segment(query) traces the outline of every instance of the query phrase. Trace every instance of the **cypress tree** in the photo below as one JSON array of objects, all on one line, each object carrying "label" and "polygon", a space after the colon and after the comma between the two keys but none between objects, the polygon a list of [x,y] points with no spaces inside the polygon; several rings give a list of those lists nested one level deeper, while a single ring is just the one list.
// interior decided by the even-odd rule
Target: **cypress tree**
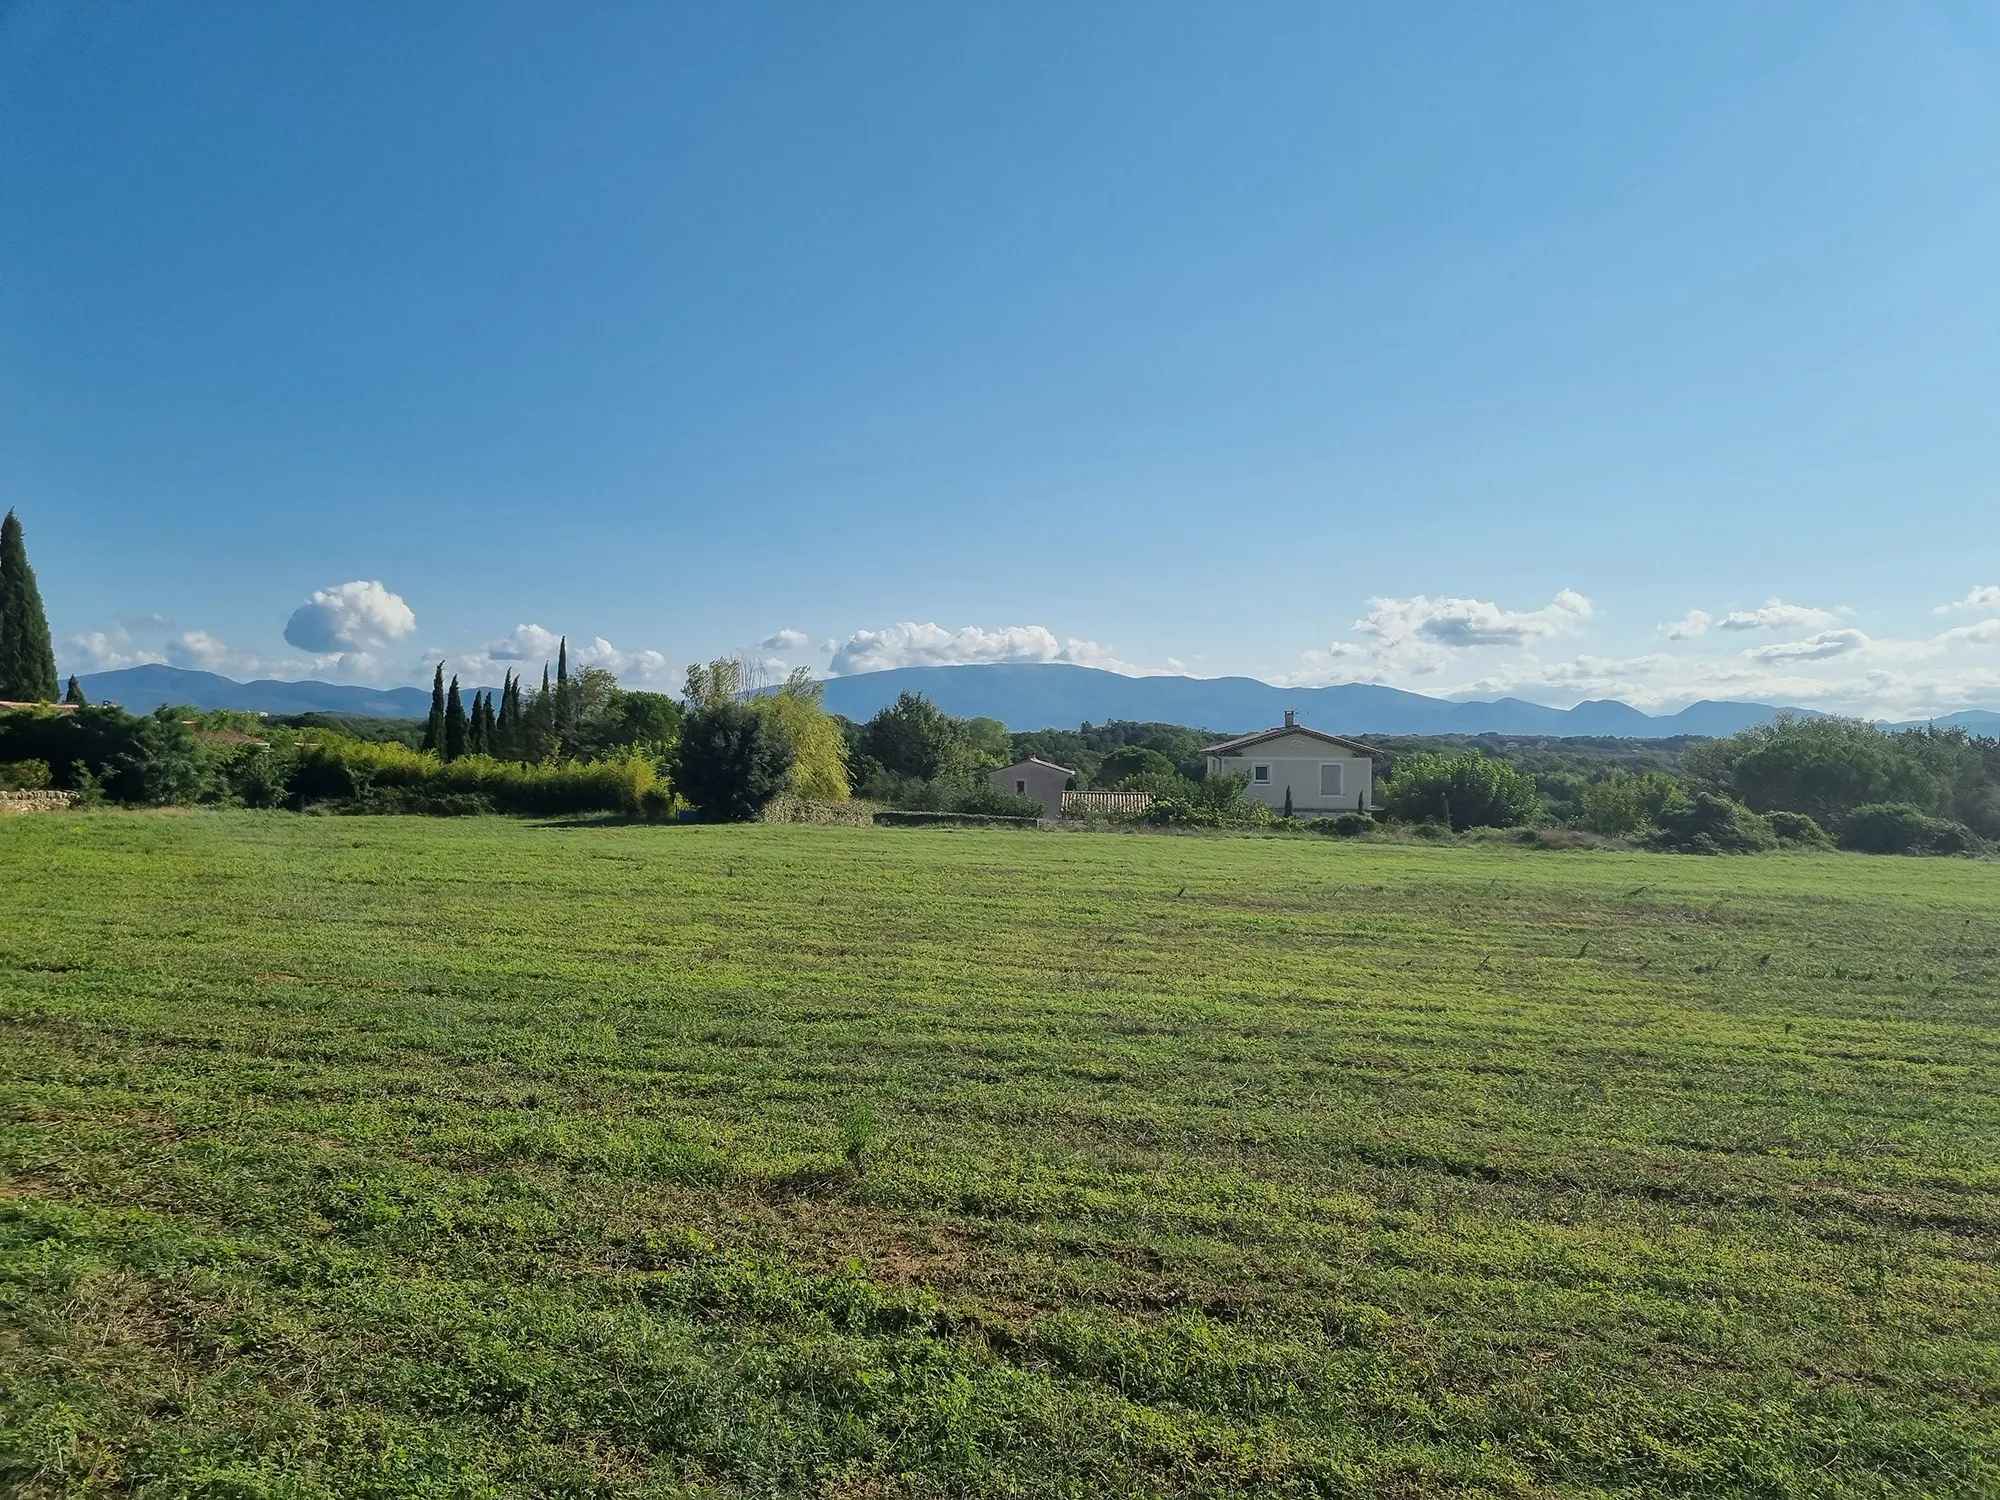
[{"label": "cypress tree", "polygon": [[67,704],[79,707],[88,706],[87,701],[76,675],[72,674],[68,680],[67,688],[62,701]]},{"label": "cypress tree", "polygon": [[467,752],[467,721],[464,705],[461,698],[458,678],[454,673],[449,686],[444,717],[444,747],[443,758],[447,761],[457,760]]},{"label": "cypress tree", "polygon": [[441,661],[435,671],[431,706],[421,749],[427,752],[442,753],[444,741],[445,707],[446,699]]},{"label": "cypress tree", "polygon": [[57,697],[58,685],[50,631],[33,570],[28,561],[21,524],[12,509],[0,524],[0,699],[25,702],[51,702]]},{"label": "cypress tree", "polygon": [[559,733],[567,733],[572,721],[572,685],[567,666],[566,636],[560,638],[556,680],[553,721]]},{"label": "cypress tree", "polygon": [[495,754],[499,743],[497,720],[495,710],[493,693],[489,690],[484,696],[483,708],[481,712],[482,732],[487,755]]},{"label": "cypress tree", "polygon": [[514,676],[510,669],[503,678],[503,686],[500,692],[500,702],[495,727],[499,736],[503,740],[511,725],[511,711]]},{"label": "cypress tree", "polygon": [[482,755],[487,753],[487,745],[484,712],[484,695],[476,690],[467,716],[466,745],[467,754]]}]

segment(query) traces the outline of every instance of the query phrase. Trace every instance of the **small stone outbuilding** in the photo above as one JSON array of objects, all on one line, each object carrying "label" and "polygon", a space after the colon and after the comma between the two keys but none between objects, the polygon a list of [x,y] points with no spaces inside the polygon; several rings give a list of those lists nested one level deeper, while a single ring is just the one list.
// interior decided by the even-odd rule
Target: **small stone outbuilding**
[{"label": "small stone outbuilding", "polygon": [[1062,813],[1064,787],[1077,772],[1034,757],[989,772],[989,782],[1003,791],[1032,798],[1041,804],[1047,817],[1058,818]]}]

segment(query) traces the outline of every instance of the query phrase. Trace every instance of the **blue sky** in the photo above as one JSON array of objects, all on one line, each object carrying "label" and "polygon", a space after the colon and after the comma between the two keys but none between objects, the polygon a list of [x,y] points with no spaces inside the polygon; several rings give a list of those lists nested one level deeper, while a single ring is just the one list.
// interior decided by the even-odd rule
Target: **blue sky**
[{"label": "blue sky", "polygon": [[1755,697],[1901,715],[2000,701],[2000,19],[1975,5],[722,7],[478,5],[108,7],[17,2],[0,9],[0,499],[22,513],[67,670],[159,659],[247,674],[414,682],[440,654],[481,680],[565,632],[630,681],[677,684],[684,663],[742,647],[833,671],[946,660],[1045,659],[1542,699]]}]

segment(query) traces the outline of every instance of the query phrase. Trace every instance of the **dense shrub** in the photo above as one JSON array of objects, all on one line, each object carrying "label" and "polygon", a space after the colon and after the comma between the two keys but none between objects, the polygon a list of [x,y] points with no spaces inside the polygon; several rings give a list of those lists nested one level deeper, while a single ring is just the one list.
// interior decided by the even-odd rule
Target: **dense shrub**
[{"label": "dense shrub", "polygon": [[1439,822],[1458,832],[1474,827],[1512,827],[1531,821],[1540,811],[1540,794],[1532,777],[1510,765],[1472,752],[1448,755],[1420,752],[1402,757],[1384,789],[1383,806],[1391,817],[1410,823]]},{"label": "dense shrub", "polygon": [[524,764],[471,755],[446,763],[395,742],[366,743],[323,734],[302,745],[289,787],[296,802],[341,801],[371,811],[466,812],[489,810],[543,815],[595,811],[635,813],[645,811],[648,794],[656,790],[657,773],[651,762],[638,755],[619,761]]},{"label": "dense shrub", "polygon": [[1776,848],[1778,840],[1768,820],[1744,805],[1712,793],[1700,793],[1687,805],[1662,812],[1659,829],[1649,841],[1658,848],[1682,852],[1713,854],[1756,852]]},{"label": "dense shrub", "polygon": [[1356,837],[1372,831],[1376,826],[1374,820],[1367,815],[1359,812],[1348,812],[1329,817],[1318,817],[1310,820],[1304,825],[1312,831],[1338,837]]},{"label": "dense shrub", "polygon": [[1879,854],[1953,854],[1969,852],[1977,847],[1977,838],[1963,825],[1927,814],[1922,808],[1907,804],[1872,804],[1854,808],[1841,825],[1839,843],[1846,849]]},{"label": "dense shrub", "polygon": [[1782,845],[1809,848],[1831,848],[1832,841],[1817,822],[1805,814],[1781,810],[1777,810],[1764,815],[1772,831]]},{"label": "dense shrub", "polygon": [[1041,818],[1047,815],[1041,803],[1030,797],[1005,790],[981,778],[965,790],[950,810],[959,813],[1019,817]]},{"label": "dense shrub", "polygon": [[1103,758],[1092,779],[1098,787],[1117,788],[1128,778],[1152,775],[1177,775],[1174,763],[1164,754],[1145,746],[1130,745],[1114,750]]},{"label": "dense shrub", "polygon": [[40,791],[52,787],[52,772],[46,761],[34,759],[0,763],[0,790],[17,791]]},{"label": "dense shrub", "polygon": [[39,761],[45,764],[56,789],[101,791],[106,796],[124,802],[180,803],[197,801],[215,791],[211,760],[181,721],[183,710],[165,709],[141,719],[112,706],[91,706],[61,716],[48,709],[0,713],[0,762]]},{"label": "dense shrub", "polygon": [[895,776],[922,781],[935,780],[950,771],[959,740],[957,723],[921,694],[903,692],[893,704],[884,708],[859,729],[857,740],[859,754]]},{"label": "dense shrub", "polygon": [[680,793],[708,818],[726,822],[751,819],[785,787],[792,765],[792,748],[778,729],[767,717],[739,701],[722,701],[700,709],[686,719],[676,754],[675,784]]},{"label": "dense shrub", "polygon": [[1582,823],[1588,830],[1605,835],[1632,835],[1657,826],[1664,811],[1687,806],[1687,795],[1679,780],[1664,772],[1654,771],[1636,775],[1618,774],[1584,786],[1578,798]]}]

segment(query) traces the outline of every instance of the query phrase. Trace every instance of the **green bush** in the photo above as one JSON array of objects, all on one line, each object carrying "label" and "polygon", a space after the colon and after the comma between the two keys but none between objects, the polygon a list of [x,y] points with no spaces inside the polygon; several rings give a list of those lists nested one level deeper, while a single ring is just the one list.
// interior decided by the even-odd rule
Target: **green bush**
[{"label": "green bush", "polygon": [[1156,750],[1144,746],[1128,745],[1112,751],[1100,763],[1092,779],[1097,786],[1104,788],[1120,788],[1127,778],[1142,776],[1176,775],[1174,764],[1168,757]]},{"label": "green bush", "polygon": [[1659,830],[1650,840],[1654,847],[1672,851],[1711,854],[1759,852],[1776,848],[1778,840],[1768,820],[1740,803],[1709,793],[1700,793],[1688,805],[1662,812]]},{"label": "green bush", "polygon": [[1908,804],[1886,803],[1860,806],[1852,810],[1842,824],[1839,841],[1844,849],[1881,854],[1954,854],[1970,852],[1978,847],[1977,837],[1963,825],[1927,814],[1922,808]]},{"label": "green bush", "polygon": [[396,742],[361,742],[317,731],[301,748],[289,787],[294,801],[303,804],[325,801],[345,802],[370,811],[448,813],[491,811],[545,815],[598,811],[634,814],[646,811],[648,794],[657,788],[658,774],[650,761],[635,755],[624,760],[529,764],[469,755],[447,763]]},{"label": "green bush", "polygon": [[700,709],[686,719],[676,751],[675,786],[705,817],[719,821],[751,820],[774,797],[785,789],[793,758],[789,743],[764,715],[739,701],[722,701]]},{"label": "green bush", "polygon": [[1512,827],[1529,822],[1540,812],[1540,795],[1533,778],[1509,764],[1472,752],[1445,755],[1421,751],[1402,757],[1384,788],[1383,806],[1391,818],[1408,823],[1438,822],[1460,832],[1473,827]]},{"label": "green bush", "polygon": [[25,791],[41,791],[52,787],[52,772],[46,761],[36,758],[0,764],[0,790]]},{"label": "green bush", "polygon": [[1763,815],[1781,844],[1809,848],[1830,848],[1833,842],[1817,822],[1805,814],[1780,810]]},{"label": "green bush", "polygon": [[1348,812],[1329,817],[1319,817],[1307,820],[1303,826],[1311,831],[1325,835],[1339,837],[1357,837],[1374,829],[1376,825],[1373,819],[1361,812]]},{"label": "green bush", "polygon": [[1005,790],[982,778],[966,788],[956,800],[956,805],[944,810],[964,813],[1019,817],[1042,818],[1048,814],[1041,803],[1030,797]]},{"label": "green bush", "polygon": [[1637,775],[1618,774],[1584,786],[1579,797],[1582,824],[1589,830],[1606,835],[1631,835],[1658,826],[1663,812],[1686,806],[1688,798],[1679,780],[1664,772],[1652,771]]}]

